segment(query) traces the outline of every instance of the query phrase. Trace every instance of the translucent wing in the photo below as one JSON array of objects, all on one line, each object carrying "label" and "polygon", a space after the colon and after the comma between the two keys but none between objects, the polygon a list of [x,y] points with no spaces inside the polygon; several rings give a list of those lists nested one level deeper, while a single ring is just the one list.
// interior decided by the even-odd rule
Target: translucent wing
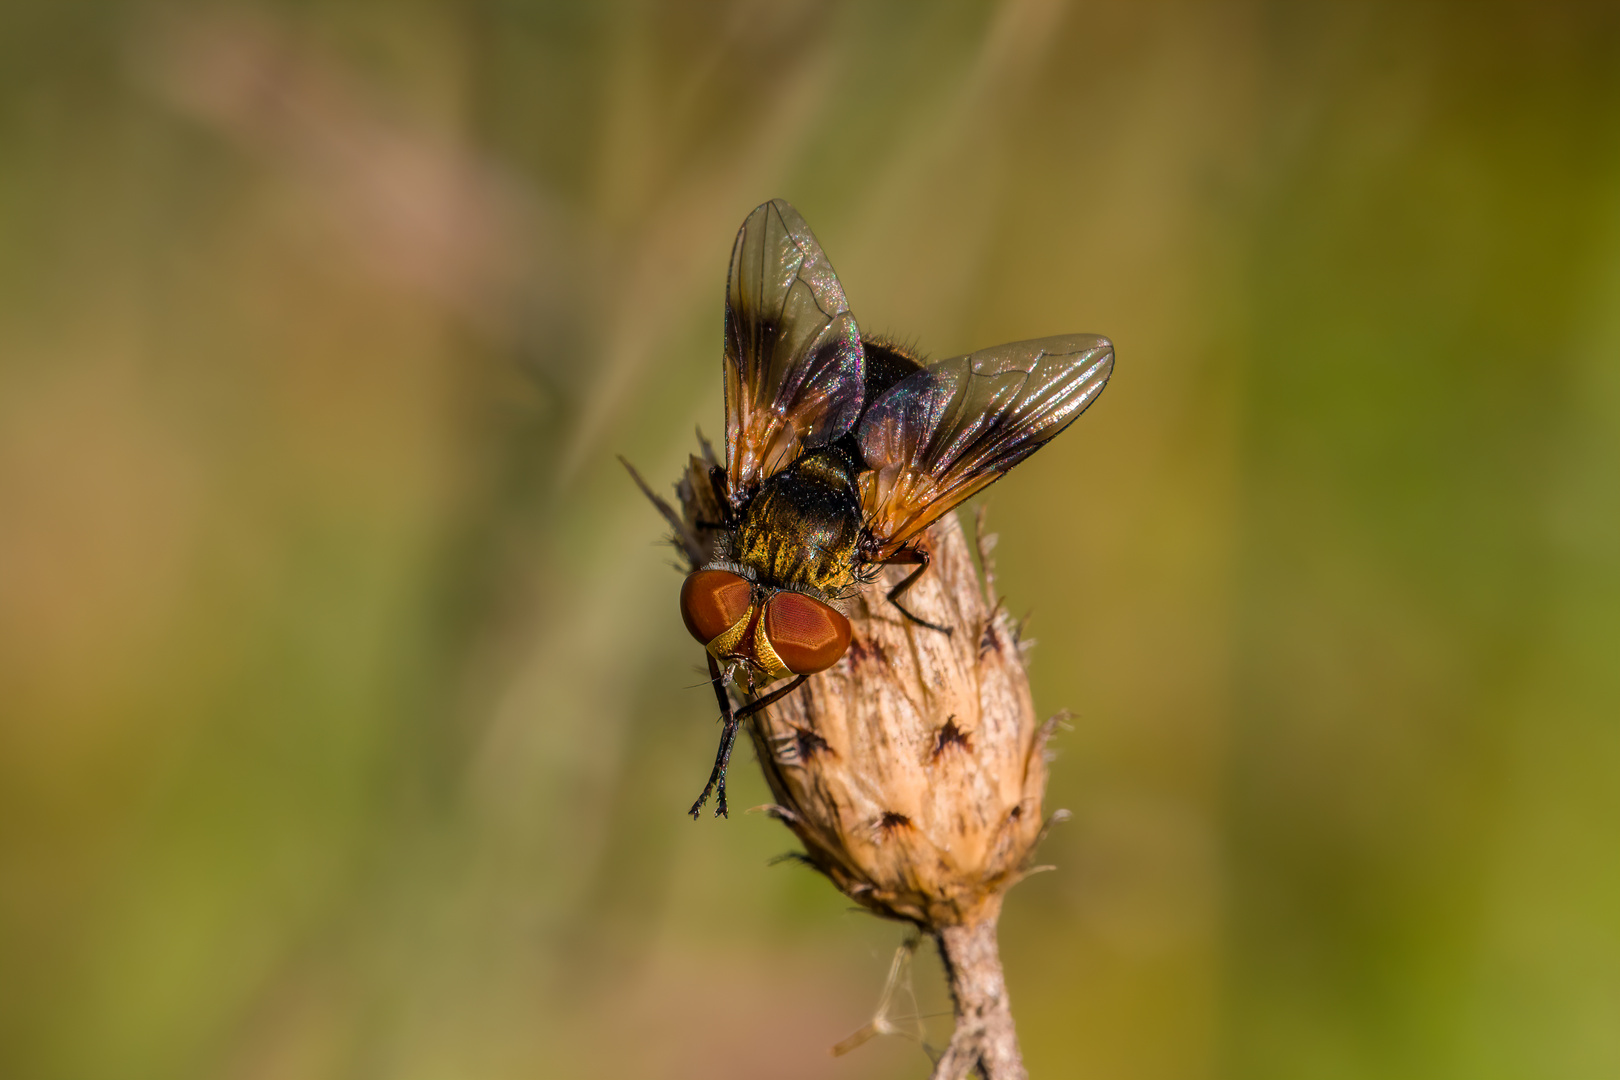
[{"label": "translucent wing", "polygon": [[811,231],[789,203],[777,199],[757,207],[745,221],[734,244],[727,290],[724,362],[728,496],[735,507],[761,482],[808,449],[826,444],[851,430],[860,413],[863,394],[863,351],[858,331],[834,272]]},{"label": "translucent wing", "polygon": [[1059,433],[1098,396],[1113,370],[1113,346],[1105,337],[1074,335],[1011,343],[933,364],[901,380],[872,403],[861,421],[858,440],[870,471],[862,476],[863,513],[881,558],[893,553],[944,513],[992,482]]}]

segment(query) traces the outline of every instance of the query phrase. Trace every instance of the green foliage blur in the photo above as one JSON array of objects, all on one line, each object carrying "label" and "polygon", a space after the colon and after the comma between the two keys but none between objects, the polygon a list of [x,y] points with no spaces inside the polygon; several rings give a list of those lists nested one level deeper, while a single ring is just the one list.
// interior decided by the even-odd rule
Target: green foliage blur
[{"label": "green foliage blur", "polygon": [[[917,1043],[885,1038],[837,1060],[826,1049],[869,1020],[902,929],[859,914],[811,871],[766,862],[794,845],[764,815],[685,819],[713,754],[714,705],[677,614],[674,556],[615,453],[662,484],[720,419],[720,303],[731,237],[754,204],[785,196],[817,230],[862,325],[939,357],[1011,339],[1088,330],[1117,342],[1116,379],[1084,420],[986,494],[1008,602],[1030,617],[1037,707],[1072,709],[1047,804],[1073,811],[1009,901],[1001,929],[1013,1005],[1033,1076],[1173,1080],[1581,1080],[1620,1077],[1620,18],[1611,3],[605,2],[307,0],[254,6],[10,0],[0,8],[0,1075],[20,1080],[925,1077]],[[918,999],[935,1047],[950,1031],[936,963],[918,961]],[[768,799],[745,750],[732,805]]]}]

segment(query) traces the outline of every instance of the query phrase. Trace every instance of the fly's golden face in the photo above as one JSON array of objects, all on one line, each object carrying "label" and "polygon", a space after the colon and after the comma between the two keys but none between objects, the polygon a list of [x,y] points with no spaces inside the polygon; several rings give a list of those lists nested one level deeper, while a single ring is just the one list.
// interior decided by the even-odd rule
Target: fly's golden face
[{"label": "fly's golden face", "polygon": [[846,617],[828,605],[799,592],[756,588],[747,579],[723,569],[705,569],[689,574],[681,589],[681,614],[688,629],[726,673],[753,686],[791,675],[808,676],[832,666],[848,648],[852,631]]}]

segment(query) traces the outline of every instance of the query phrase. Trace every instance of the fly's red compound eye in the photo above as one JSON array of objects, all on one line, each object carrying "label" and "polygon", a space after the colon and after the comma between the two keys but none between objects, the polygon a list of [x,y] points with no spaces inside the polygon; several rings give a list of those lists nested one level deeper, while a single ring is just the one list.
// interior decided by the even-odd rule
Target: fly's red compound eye
[{"label": "fly's red compound eye", "polygon": [[850,623],[842,614],[825,604],[801,593],[783,591],[772,597],[765,612],[765,631],[771,645],[787,668],[795,674],[804,675],[821,671],[835,663],[847,650],[851,635]]},{"label": "fly's red compound eye", "polygon": [[680,599],[682,617],[688,630],[700,643],[707,645],[744,617],[750,605],[751,587],[746,579],[724,570],[699,570],[689,575],[683,584]]}]

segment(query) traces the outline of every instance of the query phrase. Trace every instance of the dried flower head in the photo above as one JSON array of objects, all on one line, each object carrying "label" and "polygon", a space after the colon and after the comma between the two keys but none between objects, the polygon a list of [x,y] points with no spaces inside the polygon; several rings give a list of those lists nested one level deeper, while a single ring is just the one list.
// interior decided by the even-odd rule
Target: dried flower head
[{"label": "dried flower head", "polygon": [[1022,876],[1041,829],[1041,806],[1046,780],[1043,728],[1036,721],[1018,643],[1000,607],[985,595],[959,523],[949,514],[928,535],[933,564],[907,597],[918,617],[952,628],[948,635],[907,620],[883,596],[903,572],[863,592],[851,606],[852,642],[845,659],[757,717],[751,729],[759,759],[778,804],[775,812],[799,837],[810,861],[851,898],[876,912],[930,929],[994,920],[1003,893]]},{"label": "dried flower head", "polygon": [[[769,808],[804,843],[804,858],[849,897],[875,913],[918,925],[938,941],[957,1007],[957,1030],[934,1075],[956,1077],[977,1065],[991,1077],[1023,1077],[993,931],[1005,891],[1031,871],[1030,858],[1043,833],[1042,804],[1046,781],[1045,744],[1053,726],[1036,721],[1023,661],[1024,648],[995,595],[990,536],[978,535],[983,584],[956,515],[945,515],[926,535],[932,564],[907,595],[907,605],[919,618],[949,628],[948,634],[906,618],[884,595],[910,569],[888,567],[846,606],[853,634],[845,656],[790,695],[750,717],[749,730],[776,804]],[[635,478],[675,530],[674,540],[694,569],[707,564],[714,546],[712,523],[721,520],[712,451],[706,442],[677,486],[682,508],[678,512]]]}]

